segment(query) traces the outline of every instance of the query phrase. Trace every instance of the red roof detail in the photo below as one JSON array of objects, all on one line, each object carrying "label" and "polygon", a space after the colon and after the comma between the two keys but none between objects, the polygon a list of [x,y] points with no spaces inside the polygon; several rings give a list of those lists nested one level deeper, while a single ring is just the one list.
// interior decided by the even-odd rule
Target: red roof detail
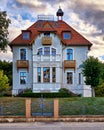
[{"label": "red roof detail", "polygon": [[[90,46],[92,45],[90,41],[89,41],[85,38],[79,33],[66,23],[65,22],[61,20],[57,21],[44,21],[40,20],[36,22],[26,30],[29,32],[30,32],[30,39],[28,40],[24,40],[22,37],[22,33],[11,42],[10,44],[11,48],[12,46],[16,46],[21,45],[21,46],[26,45],[31,45],[35,39],[41,32],[45,32],[47,31],[52,32],[57,34],[55,35],[58,35],[61,40],[62,43],[68,45],[75,46],[73,45],[81,46],[79,45],[86,46]],[[71,39],[66,40],[64,39],[63,38],[63,32],[66,32],[69,31],[71,32]]]}]

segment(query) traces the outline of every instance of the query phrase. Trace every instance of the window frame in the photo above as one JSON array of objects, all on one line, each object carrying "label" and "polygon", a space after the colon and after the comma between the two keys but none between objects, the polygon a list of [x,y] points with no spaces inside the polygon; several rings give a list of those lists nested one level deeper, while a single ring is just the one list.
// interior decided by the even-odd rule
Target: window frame
[{"label": "window frame", "polygon": [[78,73],[78,84],[81,85],[82,83],[82,73]]},{"label": "window frame", "polygon": [[[20,48],[19,51],[19,59],[22,60],[26,60],[27,58],[27,49],[25,48]],[[26,54],[25,53],[25,58],[21,58],[21,50],[24,49]]]},{"label": "window frame", "polygon": [[[50,83],[50,78],[51,74],[50,73],[50,67],[43,67],[43,78],[43,83]],[[48,75],[45,75],[47,76],[50,76],[48,77],[45,78],[45,76],[44,74],[48,74],[47,73],[47,70],[46,73],[44,71],[44,69],[49,69],[49,71]]]},{"label": "window frame", "polygon": [[24,40],[29,40],[30,38],[30,33],[28,32],[23,32],[22,37]]},{"label": "window frame", "polygon": [[[56,49],[52,47],[51,50],[51,54],[52,56],[56,56]],[[54,50],[54,51],[53,52],[53,50]],[[55,53],[54,54],[54,52],[55,52]]]},{"label": "window frame", "polygon": [[[51,52],[51,48],[46,46],[47,47],[44,47],[44,52],[44,56],[50,56]],[[45,50],[45,48],[50,48],[48,49],[50,50]]]},{"label": "window frame", "polygon": [[[20,83],[20,85],[26,85],[27,84],[27,72],[26,71],[21,71],[19,72],[19,83]],[[21,83],[21,77],[23,77],[23,81],[25,79],[25,83]],[[23,76],[21,75],[21,73],[26,73],[26,76],[24,76],[24,74],[23,74]],[[25,77],[25,78],[24,78]]]},{"label": "window frame", "polygon": [[[67,48],[66,51],[66,59],[69,60],[73,60],[74,58],[74,50],[71,48]],[[68,50],[72,50],[71,54],[69,51],[68,53]],[[69,52],[69,56],[70,58],[68,58],[68,54]],[[72,57],[73,58],[71,58],[71,57]]]},{"label": "window frame", "polygon": [[[74,84],[73,80],[74,80],[73,76],[74,78],[73,72],[69,71],[70,72],[66,72],[66,83],[71,85]],[[73,74],[71,75],[72,77],[71,82],[68,82],[68,73],[69,73]]]},{"label": "window frame", "polygon": [[[44,47],[37,48],[37,55],[40,56],[44,55],[45,56],[51,56],[49,55],[56,56],[57,54],[57,49],[53,47],[46,46]],[[49,48],[49,50],[47,51],[45,51],[45,48]],[[42,51],[39,51],[40,50]],[[53,52],[53,50],[54,50],[54,51]],[[47,52],[47,53],[46,54],[46,52]]]},{"label": "window frame", "polygon": [[44,37],[50,37],[50,32],[44,32]]},{"label": "window frame", "polygon": [[[52,79],[52,83],[56,83],[56,67],[52,67]],[[55,70],[54,72],[53,70],[54,68]],[[55,77],[54,78],[54,76],[55,76]]]},{"label": "window frame", "polygon": [[[41,67],[37,67],[37,79],[37,83],[41,83]],[[39,75],[40,74],[40,82],[39,80],[39,76],[38,78]],[[39,73],[38,69],[40,69],[40,71]]]},{"label": "window frame", "polygon": [[[43,55],[43,48],[38,48],[37,56],[38,55],[40,56]],[[39,51],[40,50],[42,51]]]},{"label": "window frame", "polygon": [[66,40],[70,40],[71,38],[71,32],[63,32],[63,39]]}]

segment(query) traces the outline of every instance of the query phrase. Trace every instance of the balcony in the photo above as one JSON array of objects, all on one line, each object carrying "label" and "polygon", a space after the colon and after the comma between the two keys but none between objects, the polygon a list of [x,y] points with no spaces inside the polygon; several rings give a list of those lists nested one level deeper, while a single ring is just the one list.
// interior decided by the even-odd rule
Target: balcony
[{"label": "balcony", "polygon": [[42,37],[42,45],[51,45],[52,43],[52,37]]},{"label": "balcony", "polygon": [[74,68],[75,71],[76,67],[76,60],[64,60],[64,70],[68,68]]},{"label": "balcony", "polygon": [[17,69],[22,68],[27,68],[28,70],[29,66],[29,61],[27,60],[17,60]]}]

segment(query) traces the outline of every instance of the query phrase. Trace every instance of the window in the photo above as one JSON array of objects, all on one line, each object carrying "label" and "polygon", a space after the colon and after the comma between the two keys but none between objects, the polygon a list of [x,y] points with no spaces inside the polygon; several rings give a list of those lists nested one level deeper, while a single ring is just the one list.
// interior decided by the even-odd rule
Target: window
[{"label": "window", "polygon": [[56,56],[56,49],[52,48],[51,47],[52,55],[52,56]]},{"label": "window", "polygon": [[27,74],[26,72],[20,72],[20,84],[26,84],[26,80]]},{"label": "window", "polygon": [[50,82],[50,68],[48,67],[46,68],[45,66],[43,69],[43,82]]},{"label": "window", "polygon": [[67,72],[67,84],[73,84],[73,73],[71,72]]},{"label": "window", "polygon": [[71,49],[67,49],[67,60],[73,60],[73,50]]},{"label": "window", "polygon": [[56,68],[54,66],[52,69],[52,82],[56,82]]},{"label": "window", "polygon": [[37,79],[39,83],[40,81],[41,83],[41,68],[39,67],[38,66],[37,71],[38,75],[37,73],[38,77]]},{"label": "window", "polygon": [[44,47],[44,55],[46,56],[50,56],[50,47]]},{"label": "window", "polygon": [[29,38],[29,32],[23,32],[23,39],[24,39],[28,40]]},{"label": "window", "polygon": [[26,60],[26,49],[20,49],[20,60]]},{"label": "window", "polygon": [[44,35],[46,37],[50,37],[50,32],[45,32]]},{"label": "window", "polygon": [[81,84],[81,73],[79,73],[79,84]]},{"label": "window", "polygon": [[37,53],[40,57],[42,54],[42,48],[40,48],[39,50],[38,48],[38,53]]},{"label": "window", "polygon": [[71,39],[71,32],[64,32],[63,34],[63,38],[66,39]]}]

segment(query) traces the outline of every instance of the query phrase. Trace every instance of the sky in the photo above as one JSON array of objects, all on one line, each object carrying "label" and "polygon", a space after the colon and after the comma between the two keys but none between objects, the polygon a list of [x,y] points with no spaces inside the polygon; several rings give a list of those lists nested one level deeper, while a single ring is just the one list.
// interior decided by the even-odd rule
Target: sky
[{"label": "sky", "polygon": [[[37,21],[37,15],[43,15],[41,14],[50,15],[54,15],[54,20],[57,20],[56,13],[60,6],[64,13],[63,20],[67,23],[91,42],[93,44],[89,53],[88,52],[88,56],[92,56],[97,57],[103,62],[104,62],[104,0],[0,0],[0,10],[3,11],[7,11],[7,14],[10,19],[11,19],[11,23],[9,27],[9,35],[8,37],[10,42],[21,33],[21,30],[25,30],[35,22]],[[8,47],[6,53],[0,52],[0,60],[3,60],[12,61],[12,53],[10,47]]]}]

